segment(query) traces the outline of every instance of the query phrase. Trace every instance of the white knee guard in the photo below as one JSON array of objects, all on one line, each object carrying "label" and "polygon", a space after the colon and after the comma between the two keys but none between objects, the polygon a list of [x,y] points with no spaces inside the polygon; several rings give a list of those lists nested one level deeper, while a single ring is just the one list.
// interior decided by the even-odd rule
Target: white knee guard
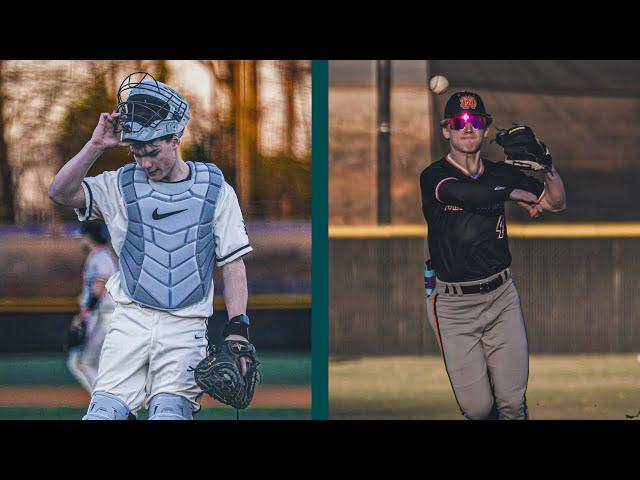
[{"label": "white knee guard", "polygon": [[114,395],[104,392],[96,392],[92,397],[89,408],[86,415],[81,419],[86,420],[127,420],[129,417],[130,409],[120,400]]},{"label": "white knee guard", "polygon": [[178,395],[165,393],[156,394],[150,401],[148,411],[149,415],[148,420],[193,420],[193,408],[190,402],[185,398]]}]

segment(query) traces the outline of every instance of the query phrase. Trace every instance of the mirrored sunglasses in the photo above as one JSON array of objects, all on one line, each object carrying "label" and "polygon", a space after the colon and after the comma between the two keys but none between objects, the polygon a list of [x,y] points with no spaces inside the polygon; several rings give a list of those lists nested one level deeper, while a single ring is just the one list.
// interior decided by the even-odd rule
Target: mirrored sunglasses
[{"label": "mirrored sunglasses", "polygon": [[447,123],[452,129],[459,130],[463,130],[468,122],[470,123],[475,130],[483,129],[487,126],[487,121],[484,116],[465,113],[451,118],[447,119]]}]

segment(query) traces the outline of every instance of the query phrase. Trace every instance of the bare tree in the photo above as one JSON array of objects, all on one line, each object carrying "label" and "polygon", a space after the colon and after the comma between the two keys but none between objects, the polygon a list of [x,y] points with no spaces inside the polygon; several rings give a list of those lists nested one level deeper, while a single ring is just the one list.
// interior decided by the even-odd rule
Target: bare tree
[{"label": "bare tree", "polygon": [[309,67],[306,61],[290,60],[280,61],[278,65],[281,77],[281,81],[283,92],[285,116],[285,121],[283,125],[283,153],[288,157],[294,157],[294,147],[298,113],[296,107],[296,93],[300,87],[302,82],[307,80],[309,73]]},{"label": "bare tree", "polygon": [[171,74],[171,72],[167,60],[155,60],[153,66],[154,77],[160,82],[167,83]]},{"label": "bare tree", "polygon": [[[59,148],[54,148],[55,141],[60,135],[61,120],[67,111],[77,104],[85,86],[93,82],[95,93],[101,97],[94,102],[109,112],[114,108],[116,90],[125,74],[135,71],[148,71],[165,83],[171,74],[167,60],[83,61],[23,61],[0,61],[0,221],[12,223],[22,221],[21,205],[26,192],[33,198],[33,190],[41,187],[30,182],[28,192],[22,191],[21,180],[26,173],[32,175],[35,169],[46,177],[50,168],[54,173],[68,157],[62,156]],[[54,226],[61,221],[60,214],[46,199],[46,188],[41,192],[43,211],[48,211]],[[103,87],[100,91],[95,90],[98,76]],[[36,212],[31,212],[29,217],[42,217]],[[90,121],[97,121],[97,116]]]},{"label": "bare tree", "polygon": [[258,129],[258,94],[257,61],[251,60],[247,61],[236,61],[235,66],[236,70],[235,97],[237,101],[235,126],[236,140],[235,144],[236,174],[240,205],[243,211],[250,212],[252,184],[251,179],[254,165],[257,161]]},{"label": "bare tree", "polygon": [[[218,152],[222,157],[229,156],[234,157],[236,130],[235,126],[237,103],[236,75],[237,77],[236,60],[200,60],[199,63],[208,71],[210,82],[210,109],[212,120],[208,130],[208,143],[213,148],[217,147]],[[228,99],[229,107],[227,111],[223,111],[220,106],[223,95]]]},{"label": "bare tree", "polygon": [[0,61],[0,179],[1,183],[0,187],[1,191],[0,220],[6,223],[15,223],[15,212],[14,193],[15,187],[11,170],[9,165],[8,150],[5,135],[6,118],[5,115],[5,102],[6,96],[4,84],[5,61]]},{"label": "bare tree", "polygon": [[1,61],[0,70],[0,175],[2,179],[2,221],[12,223],[19,221],[18,200],[20,193],[17,188],[22,174],[34,165],[41,166],[43,161],[32,154],[47,135],[52,132],[51,123],[47,121],[59,101],[69,91],[64,88],[66,68],[59,62],[55,63],[28,61]]}]

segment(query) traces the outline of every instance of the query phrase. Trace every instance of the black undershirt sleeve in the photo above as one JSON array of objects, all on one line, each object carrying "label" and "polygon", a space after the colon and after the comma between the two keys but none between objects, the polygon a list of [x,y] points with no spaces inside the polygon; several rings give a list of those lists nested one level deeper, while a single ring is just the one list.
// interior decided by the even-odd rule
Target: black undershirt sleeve
[{"label": "black undershirt sleeve", "polygon": [[493,187],[485,185],[468,183],[452,180],[441,183],[439,188],[438,197],[444,203],[460,206],[486,206],[491,205],[509,200],[509,196],[514,187],[504,187],[496,189]]}]

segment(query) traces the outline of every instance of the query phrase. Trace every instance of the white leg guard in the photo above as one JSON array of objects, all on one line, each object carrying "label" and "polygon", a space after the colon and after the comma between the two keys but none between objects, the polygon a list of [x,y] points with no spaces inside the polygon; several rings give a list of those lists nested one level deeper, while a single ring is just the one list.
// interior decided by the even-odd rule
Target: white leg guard
[{"label": "white leg guard", "polygon": [[89,408],[86,415],[81,419],[86,420],[126,420],[129,418],[130,408],[126,405],[114,395],[104,392],[96,392],[92,397]]},{"label": "white leg guard", "polygon": [[149,414],[148,420],[193,420],[193,409],[191,403],[185,398],[178,395],[165,393],[156,394],[150,401],[148,410]]}]

